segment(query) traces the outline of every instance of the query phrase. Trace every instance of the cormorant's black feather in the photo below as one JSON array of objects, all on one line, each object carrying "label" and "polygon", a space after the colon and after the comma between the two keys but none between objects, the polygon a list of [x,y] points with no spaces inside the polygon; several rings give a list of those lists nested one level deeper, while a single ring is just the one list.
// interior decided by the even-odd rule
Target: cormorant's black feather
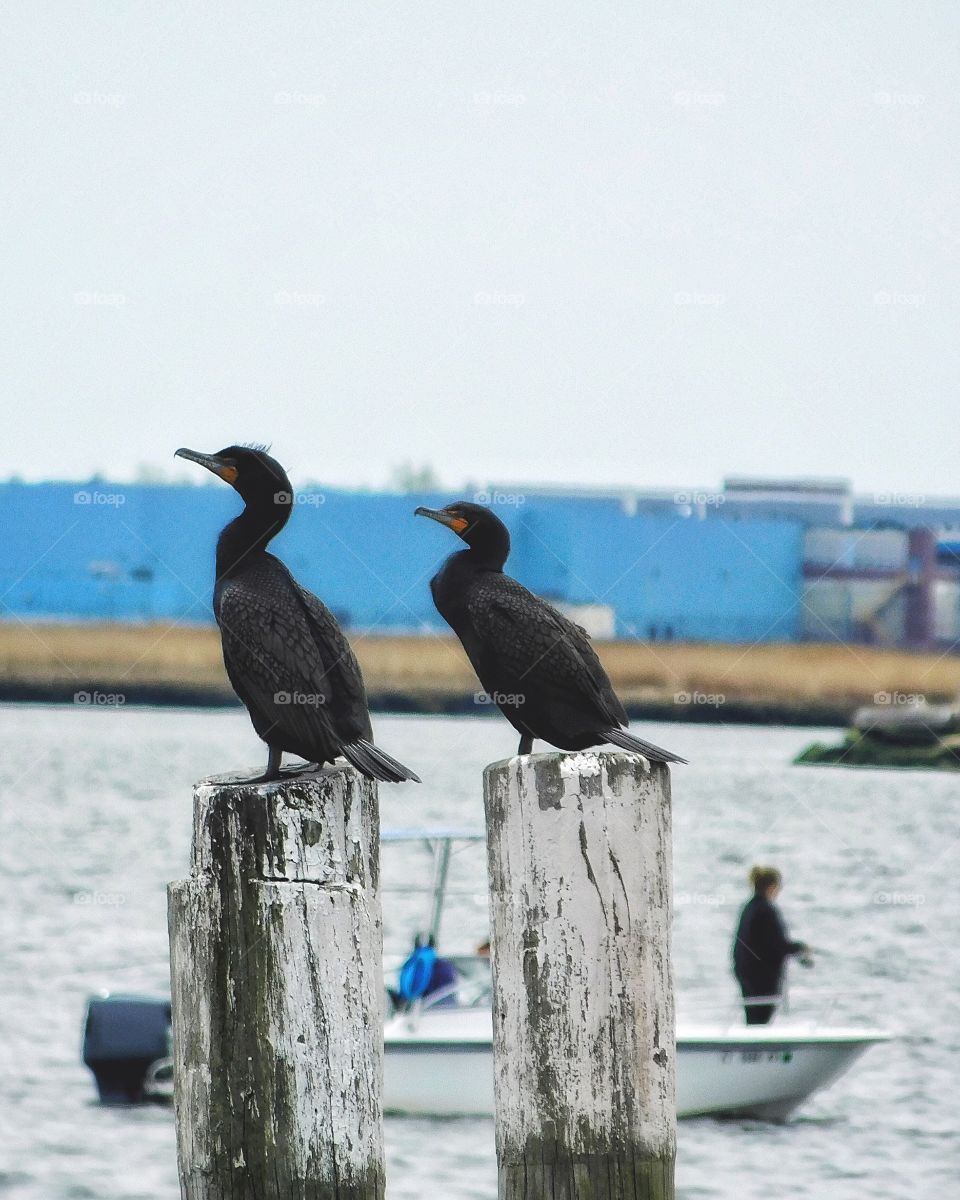
[{"label": "cormorant's black feather", "polygon": [[458,635],[488,697],[521,734],[521,753],[526,753],[535,737],[567,750],[582,750],[608,741],[661,762],[684,762],[678,756],[624,732],[629,719],[585,631],[502,571],[510,549],[509,531],[489,509],[463,500],[440,510],[416,510],[453,529],[470,547],[450,557],[429,584],[437,608]]},{"label": "cormorant's black feather", "polygon": [[407,781],[420,782],[419,777],[390,756],[366,740],[361,739],[356,742],[342,745],[340,749],[343,756],[361,773],[385,782],[400,782]]},{"label": "cormorant's black feather", "polygon": [[657,761],[686,764],[687,760],[618,728],[603,731],[604,740],[616,745],[626,750],[637,753],[647,758]]},{"label": "cormorant's black feather", "polygon": [[247,709],[256,731],[272,750],[265,777],[277,778],[282,751],[298,754],[309,762],[332,763],[343,754],[368,778],[399,781],[418,777],[374,746],[364,684],[357,659],[335,618],[317,597],[298,584],[284,564],[266,550],[267,545],[288,521],[293,505],[292,487],[284,469],[261,448],[231,446],[213,456],[181,452],[227,478],[245,501],[244,511],[222,531],[217,545],[214,611],[220,629],[224,662],[230,682]]}]

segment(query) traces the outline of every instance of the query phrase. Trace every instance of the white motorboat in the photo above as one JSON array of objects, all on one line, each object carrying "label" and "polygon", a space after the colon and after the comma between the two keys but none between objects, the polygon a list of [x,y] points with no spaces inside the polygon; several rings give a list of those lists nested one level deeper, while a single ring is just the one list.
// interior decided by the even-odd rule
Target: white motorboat
[{"label": "white motorboat", "polygon": [[[677,1116],[744,1116],[783,1121],[811,1096],[841,1076],[870,1045],[889,1039],[882,1030],[778,1020],[770,1025],[744,1026],[739,1000],[718,1000],[699,1007],[712,1016],[709,1021],[683,1019],[683,996],[677,1031]],[[490,961],[487,956],[445,956],[457,970],[457,983],[386,1018],[384,1105],[386,1112],[425,1116],[492,1116],[494,1105]],[[89,1000],[83,1058],[94,1072],[102,1100],[115,1103],[173,1098],[173,1073],[169,1050],[170,1003],[168,998],[102,994]],[[459,893],[447,885],[453,851],[484,841],[483,833],[442,831],[385,832],[382,842],[420,842],[433,857],[430,884],[408,883],[395,891],[429,896],[430,908],[424,928],[437,938],[447,895],[474,895],[474,889]],[[730,1020],[716,1019],[726,1011]]]},{"label": "white motorboat", "polygon": [[[807,1025],[788,1021],[781,1025],[679,1024],[677,1031],[677,1117],[714,1116],[745,1116],[780,1122],[790,1116],[805,1100],[841,1076],[870,1045],[889,1039],[881,1030]],[[494,1103],[492,1029],[489,984],[482,981],[483,960],[453,959],[464,980],[457,988],[467,1002],[452,1004],[442,994],[388,1019],[385,1028],[385,1066],[384,1101],[387,1112],[411,1115],[447,1116],[462,1115],[492,1116]]]},{"label": "white motorboat", "polygon": [[[680,1024],[677,1033],[677,1111],[680,1118],[700,1116],[744,1116],[773,1121],[786,1120],[805,1100],[840,1077],[870,1045],[889,1039],[889,1034],[876,1029],[815,1026],[785,1021],[783,1025]],[[421,1116],[492,1116],[494,1101],[491,1009],[488,983],[485,995],[478,989],[473,1004],[424,1003],[388,1019],[385,1025],[384,1107],[387,1113]],[[114,1068],[137,1067],[127,1098],[169,1101],[173,1093],[172,1059],[165,1056],[150,1064],[114,1062]],[[454,959],[456,965],[463,970],[466,959]],[[110,997],[97,1002],[109,1007]]]},{"label": "white motorboat", "polygon": [[[828,1086],[847,1070],[870,1045],[889,1040],[889,1034],[878,1029],[779,1019],[771,1025],[743,1025],[741,1000],[718,999],[705,1009],[716,1016],[708,1021],[677,1020],[677,1116],[747,1116],[769,1120],[784,1120],[814,1093]],[[478,956],[446,956],[460,976],[456,985],[432,995],[386,1020],[384,1101],[387,1112],[430,1116],[492,1115],[494,1104],[490,959]],[[485,841],[483,833],[443,831],[384,833],[383,842],[421,842],[433,858],[432,885],[418,889],[431,897],[428,931],[438,940],[453,850]],[[715,1019],[726,1010],[730,1020]],[[756,1004],[778,999],[760,997]]]}]

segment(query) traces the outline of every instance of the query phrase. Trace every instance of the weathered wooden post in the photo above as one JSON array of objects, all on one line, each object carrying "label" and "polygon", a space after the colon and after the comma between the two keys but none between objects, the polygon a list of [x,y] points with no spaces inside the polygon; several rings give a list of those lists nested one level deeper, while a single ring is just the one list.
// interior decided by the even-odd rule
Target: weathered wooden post
[{"label": "weathered wooden post", "polygon": [[336,767],[270,784],[239,784],[222,775],[196,786],[191,876],[169,886],[176,1117],[181,1188],[183,1200],[383,1200],[384,1188],[382,1125],[382,925],[379,889],[379,834],[377,788],[349,767]]},{"label": "weathered wooden post", "polygon": [[671,882],[669,769],[626,752],[539,753],[491,764],[484,774],[493,945],[496,1132],[500,1200],[669,1200],[674,1196],[675,1122],[675,1049],[670,957]]}]

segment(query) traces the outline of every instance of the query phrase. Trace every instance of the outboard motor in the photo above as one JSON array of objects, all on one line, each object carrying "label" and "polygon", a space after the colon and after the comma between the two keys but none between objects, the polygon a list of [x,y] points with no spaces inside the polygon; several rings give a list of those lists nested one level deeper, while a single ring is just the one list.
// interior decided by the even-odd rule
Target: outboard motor
[{"label": "outboard motor", "polygon": [[107,1104],[129,1104],[143,1100],[143,1084],[146,1073],[152,1062],[170,1055],[171,1003],[167,1000],[132,995],[112,994],[91,997],[88,1003],[83,1042],[82,1060],[94,1073],[101,1102]]}]

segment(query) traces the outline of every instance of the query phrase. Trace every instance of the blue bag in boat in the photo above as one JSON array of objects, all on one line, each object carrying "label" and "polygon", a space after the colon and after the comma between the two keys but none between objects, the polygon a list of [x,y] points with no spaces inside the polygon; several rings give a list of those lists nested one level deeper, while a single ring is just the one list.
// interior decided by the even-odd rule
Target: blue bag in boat
[{"label": "blue bag in boat", "polygon": [[423,996],[428,988],[437,954],[432,946],[417,946],[399,970],[398,993],[403,1000],[410,1002]]}]

